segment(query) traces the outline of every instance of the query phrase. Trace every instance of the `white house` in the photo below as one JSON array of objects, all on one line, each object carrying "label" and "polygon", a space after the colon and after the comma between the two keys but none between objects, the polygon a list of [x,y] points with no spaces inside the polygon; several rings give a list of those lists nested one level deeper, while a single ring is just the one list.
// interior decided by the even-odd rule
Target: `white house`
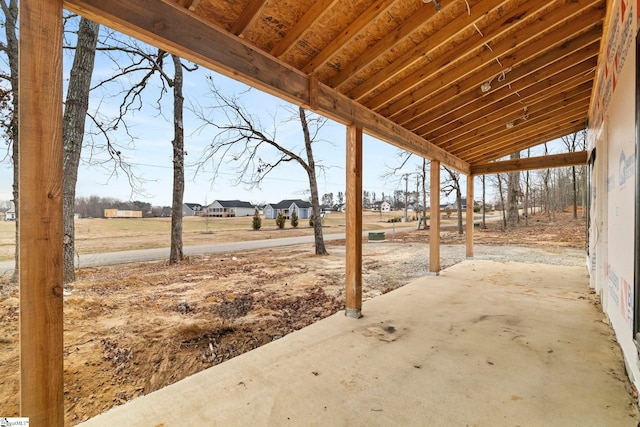
[{"label": "white house", "polygon": [[10,207],[5,213],[5,221],[15,221],[16,219],[16,212],[15,205],[12,201]]},{"label": "white house", "polygon": [[206,215],[216,217],[229,217],[252,216],[255,212],[255,206],[249,202],[237,200],[217,200],[206,207]]},{"label": "white house", "polygon": [[640,116],[636,112],[640,111],[640,70],[637,65],[639,44],[636,2],[613,0],[609,6],[608,21],[604,23],[605,32],[602,42],[603,50],[595,74],[596,78],[590,106],[587,134],[587,147],[589,155],[588,174],[590,178],[589,205],[589,241],[587,264],[590,276],[590,284],[601,298],[602,306],[621,346],[628,374],[636,388],[640,387],[640,360],[638,356],[640,339],[640,177],[639,159],[637,155],[640,151]]}]

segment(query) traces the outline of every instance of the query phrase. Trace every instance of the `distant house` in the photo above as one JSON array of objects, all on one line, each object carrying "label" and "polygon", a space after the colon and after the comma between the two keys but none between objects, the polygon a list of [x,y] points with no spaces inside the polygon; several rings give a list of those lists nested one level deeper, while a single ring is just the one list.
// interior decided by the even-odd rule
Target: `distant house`
[{"label": "distant house", "polygon": [[290,199],[288,200],[282,200],[281,202],[274,204],[267,204],[264,209],[264,215],[266,219],[275,219],[280,212],[287,218],[291,217],[290,214],[294,209],[300,219],[307,219],[311,217],[312,207],[312,203],[298,199]]},{"label": "distant house", "polygon": [[16,219],[16,213],[15,206],[13,202],[11,202],[11,206],[10,207],[5,213],[5,221],[15,221]]},{"label": "distant house", "polygon": [[199,204],[195,203],[184,203],[182,209],[182,213],[183,217],[188,216],[197,216],[202,214],[203,210],[203,206]]},{"label": "distant house", "polygon": [[[465,198],[461,198],[461,207],[462,209],[466,209],[467,205],[467,199]],[[457,209],[457,206],[455,201],[446,206],[445,208],[453,209]],[[476,206],[480,207],[482,205],[474,200],[474,207]]]},{"label": "distant house", "polygon": [[237,200],[217,200],[206,207],[206,215],[214,217],[229,217],[252,216],[255,212],[255,206],[249,202]]},{"label": "distant house", "polygon": [[373,204],[373,206],[374,206],[372,210],[376,211],[385,212],[391,212],[391,205],[389,202],[385,201],[378,201]]}]

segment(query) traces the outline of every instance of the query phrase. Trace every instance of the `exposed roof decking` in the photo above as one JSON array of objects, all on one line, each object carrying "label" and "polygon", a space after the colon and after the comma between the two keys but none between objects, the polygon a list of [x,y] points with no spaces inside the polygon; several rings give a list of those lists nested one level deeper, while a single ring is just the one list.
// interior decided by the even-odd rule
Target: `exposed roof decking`
[{"label": "exposed roof decking", "polygon": [[[472,164],[484,163],[570,133],[586,125],[607,2],[600,0],[527,1],[521,0],[441,0],[439,12],[433,3],[424,4],[421,0],[353,0],[345,3],[332,0],[249,0],[233,2],[214,0],[142,0],[131,6],[123,0],[67,0],[65,6],[132,35],[161,46],[197,62],[346,124],[355,123],[368,133],[400,147],[468,173]],[[200,46],[204,40],[219,47]],[[190,21],[196,30],[183,28]]]}]

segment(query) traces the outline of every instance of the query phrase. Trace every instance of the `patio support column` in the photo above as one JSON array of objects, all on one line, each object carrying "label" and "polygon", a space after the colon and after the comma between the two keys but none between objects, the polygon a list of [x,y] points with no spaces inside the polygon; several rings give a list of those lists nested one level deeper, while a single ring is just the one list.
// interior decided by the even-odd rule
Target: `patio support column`
[{"label": "patio support column", "polygon": [[474,229],[474,176],[470,174],[467,177],[467,195],[466,218],[466,257],[471,259],[474,255],[474,243],[473,239]]},{"label": "patio support column", "polygon": [[437,160],[431,160],[430,181],[430,229],[429,233],[430,237],[430,252],[429,271],[437,274],[440,270],[440,162]]},{"label": "patio support column", "polygon": [[356,318],[361,317],[362,301],[362,128],[354,125],[348,125],[347,130],[346,153],[346,307],[345,316]]},{"label": "patio support column", "polygon": [[29,418],[31,427],[55,427],[64,425],[63,376],[63,241],[62,190],[63,176],[62,157],[63,153],[62,136],[62,0],[19,0],[20,51],[19,68],[20,89],[19,94],[19,179],[20,199],[18,216],[19,239],[20,333],[20,380],[21,416]]}]

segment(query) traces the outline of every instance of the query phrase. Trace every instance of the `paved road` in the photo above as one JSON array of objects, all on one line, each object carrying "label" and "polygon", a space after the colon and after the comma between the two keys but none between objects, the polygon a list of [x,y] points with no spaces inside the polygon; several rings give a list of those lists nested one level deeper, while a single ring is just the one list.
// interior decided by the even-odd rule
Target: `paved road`
[{"label": "paved road", "polygon": [[[188,256],[211,253],[232,252],[304,244],[314,242],[314,235],[296,237],[247,241],[190,246],[184,247],[184,254]],[[76,258],[76,267],[89,267],[164,259],[169,259],[169,248],[135,250],[92,254],[81,254],[78,262]],[[0,275],[13,273],[14,261],[2,261],[0,265]],[[344,239],[345,233],[324,234],[324,241]],[[416,229],[416,226],[408,227],[396,227],[394,231],[407,231]],[[393,228],[386,228],[378,231],[392,232]],[[363,233],[363,237],[367,235],[368,231]]]}]

